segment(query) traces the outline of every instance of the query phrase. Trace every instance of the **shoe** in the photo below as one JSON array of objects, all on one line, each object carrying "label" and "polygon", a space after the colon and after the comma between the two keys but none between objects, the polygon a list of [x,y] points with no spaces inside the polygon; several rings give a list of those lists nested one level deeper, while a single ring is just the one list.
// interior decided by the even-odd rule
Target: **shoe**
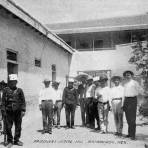
[{"label": "shoe", "polygon": [[116,131],[114,135],[118,136],[120,134],[117,132]]},{"label": "shoe", "polygon": [[73,129],[75,129],[75,127],[73,126],[70,127]]},{"label": "shoe", "polygon": [[52,134],[52,131],[47,132],[50,134]]},{"label": "shoe", "polygon": [[19,141],[14,141],[14,145],[23,146],[23,142]]},{"label": "shoe", "polygon": [[118,136],[121,137],[122,135],[122,133],[118,133]]},{"label": "shoe", "polygon": [[42,132],[42,134],[45,134],[46,133],[44,129]]},{"label": "shoe", "polygon": [[14,145],[11,143],[12,142],[8,143],[7,148],[10,148]]},{"label": "shoe", "polygon": [[136,140],[136,138],[134,137],[130,137],[131,140]]},{"label": "shoe", "polygon": [[71,126],[66,126],[65,130],[66,129],[69,129],[70,127]]},{"label": "shoe", "polygon": [[100,131],[101,129],[97,127],[96,129],[95,127],[95,130]]},{"label": "shoe", "polygon": [[126,135],[125,138],[130,138],[131,136],[130,135]]},{"label": "shoe", "polygon": [[102,131],[99,133],[104,134],[105,134],[105,131]]}]

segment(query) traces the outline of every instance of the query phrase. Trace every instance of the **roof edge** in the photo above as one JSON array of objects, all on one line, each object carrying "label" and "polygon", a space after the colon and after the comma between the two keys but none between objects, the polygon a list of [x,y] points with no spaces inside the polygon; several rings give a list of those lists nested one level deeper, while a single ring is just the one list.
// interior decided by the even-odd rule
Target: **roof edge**
[{"label": "roof edge", "polygon": [[75,53],[75,49],[74,49],[70,46],[54,33],[50,31],[50,30],[37,20],[28,13],[25,11],[19,6],[14,2],[10,0],[0,0],[0,5],[18,17],[34,28],[46,36],[47,38],[51,40],[58,45],[63,48],[67,51],[72,54],[74,51]]}]

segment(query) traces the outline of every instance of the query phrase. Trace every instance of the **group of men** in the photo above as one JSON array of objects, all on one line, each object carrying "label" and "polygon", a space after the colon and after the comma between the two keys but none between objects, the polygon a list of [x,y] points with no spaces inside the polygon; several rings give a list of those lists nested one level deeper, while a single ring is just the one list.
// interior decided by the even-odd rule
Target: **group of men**
[{"label": "group of men", "polygon": [[[104,75],[97,77],[82,80],[80,84],[77,89],[74,86],[74,79],[69,79],[68,84],[64,89],[63,92],[59,89],[59,82],[52,82],[52,85],[50,80],[46,79],[43,82],[45,87],[40,91],[39,98],[39,107],[42,112],[43,126],[43,134],[46,133],[52,134],[52,127],[60,128],[60,121],[61,111],[63,107],[65,108],[66,120],[66,129],[70,128],[74,129],[75,109],[80,105],[82,121],[82,126],[90,128],[94,128],[98,130],[102,133],[108,132],[108,115],[109,111],[113,111],[116,130],[115,136],[122,136],[123,122],[123,112],[125,112],[125,116],[127,121],[128,127],[128,134],[125,136],[135,141],[136,127],[136,120],[137,100],[137,96],[144,93],[142,88],[137,81],[134,80],[134,73],[131,71],[125,71],[123,74],[123,79],[119,76],[113,76],[111,79],[114,85],[111,89],[108,85],[108,78]],[[26,104],[24,94],[22,89],[17,87],[17,75],[13,74],[9,75],[8,83],[7,85],[4,81],[0,82],[0,130],[2,127],[2,118],[4,122],[7,139],[8,148],[9,146],[10,148],[13,144],[21,146],[24,144],[19,140],[21,136],[21,131],[22,119],[25,114],[26,110]],[[15,128],[14,138],[11,129],[14,122]],[[97,128],[95,128],[95,119],[97,122]]]},{"label": "group of men", "polygon": [[108,79],[106,75],[103,75],[99,77],[95,77],[87,80],[82,80],[82,84],[78,87],[78,91],[80,100],[80,104],[82,121],[82,126],[85,126],[91,128],[95,128],[95,118],[97,122],[97,130],[100,130],[101,133],[105,133],[108,132],[108,115],[109,111],[113,111],[116,130],[115,135],[120,136],[122,136],[123,122],[123,112],[125,112],[125,114],[128,126],[128,135],[125,136],[134,140],[135,140],[136,127],[136,119],[137,101],[137,97],[139,94],[143,94],[143,90],[139,83],[133,79],[135,74],[131,71],[125,71],[123,74],[123,79],[119,76],[113,76],[111,79],[112,83],[115,84],[111,88],[107,86]]},{"label": "group of men", "polygon": [[[45,88],[40,92],[39,103],[40,109],[42,110],[43,124],[43,133],[47,133],[52,134],[52,121],[55,125],[55,118],[57,115],[57,127],[60,128],[60,114],[63,107],[65,108],[66,120],[66,129],[70,128],[75,129],[74,122],[76,106],[80,106],[82,122],[82,126],[85,127],[92,128],[98,130],[102,133],[108,133],[108,115],[109,111],[113,111],[116,130],[115,135],[122,136],[123,122],[123,111],[125,114],[128,126],[128,134],[126,137],[132,138],[130,139],[135,140],[136,126],[136,119],[137,101],[137,97],[139,93],[144,93],[138,82],[134,80],[134,73],[131,71],[125,71],[123,74],[123,78],[119,76],[113,76],[111,79],[114,85],[110,88],[107,84],[108,84],[108,79],[106,75],[100,75],[102,76],[86,79],[82,79],[80,84],[77,89],[74,86],[74,79],[69,79],[68,84],[64,89],[62,93],[60,90],[58,94],[58,90],[59,83],[54,82],[49,87],[50,81],[48,80],[44,80]],[[95,119],[97,122],[97,128],[95,128]]]}]

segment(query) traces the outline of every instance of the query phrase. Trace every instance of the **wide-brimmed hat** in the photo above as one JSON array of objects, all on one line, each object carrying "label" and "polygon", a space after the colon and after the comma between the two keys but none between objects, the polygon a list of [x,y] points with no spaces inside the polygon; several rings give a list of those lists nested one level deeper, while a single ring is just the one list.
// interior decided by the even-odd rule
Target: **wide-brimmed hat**
[{"label": "wide-brimmed hat", "polygon": [[51,81],[47,78],[46,77],[43,81],[43,83],[50,83]]},{"label": "wide-brimmed hat", "polygon": [[128,72],[130,74],[133,76],[134,76],[134,73],[132,71],[128,70],[124,72],[123,73],[124,78]]},{"label": "wide-brimmed hat", "polygon": [[116,80],[122,81],[120,80],[122,80],[122,77],[118,76],[113,76],[111,79],[112,83],[113,82]]},{"label": "wide-brimmed hat", "polygon": [[70,83],[74,83],[74,79],[72,78],[71,78],[67,81]]},{"label": "wide-brimmed hat", "polygon": [[52,84],[52,86],[58,86],[60,83],[61,82],[53,81]]},{"label": "wide-brimmed hat", "polygon": [[99,81],[100,82],[107,81],[108,79],[106,75],[101,75]]},{"label": "wide-brimmed hat", "polygon": [[95,76],[94,78],[93,76],[93,81],[95,82],[100,80],[100,77],[99,76]]}]

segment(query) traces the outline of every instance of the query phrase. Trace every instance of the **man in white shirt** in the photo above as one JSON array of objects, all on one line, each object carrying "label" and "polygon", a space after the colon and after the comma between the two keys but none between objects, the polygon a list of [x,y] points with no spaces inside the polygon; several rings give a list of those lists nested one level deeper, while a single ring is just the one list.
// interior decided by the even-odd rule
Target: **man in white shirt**
[{"label": "man in white shirt", "polygon": [[55,96],[54,101],[55,99],[54,108],[54,116],[53,125],[57,126],[58,130],[60,127],[60,120],[62,105],[62,92],[59,88],[59,84],[61,83],[55,81],[55,82],[52,83],[52,86],[55,91]]},{"label": "man in white shirt", "polygon": [[124,100],[123,109],[125,112],[125,114],[128,126],[128,134],[129,135],[125,136],[131,138],[131,140],[135,140],[136,126],[136,119],[137,103],[137,98],[138,94],[142,94],[143,92],[142,86],[141,88],[137,81],[133,80],[134,74],[132,71],[125,71],[123,74],[124,77],[126,82],[125,81],[124,88],[124,94],[125,98]]},{"label": "man in white shirt", "polygon": [[100,77],[99,83],[100,81],[100,87],[96,88],[95,93],[95,95],[98,100],[98,112],[100,119],[101,133],[103,134],[107,132],[108,132],[108,115],[110,106],[109,102],[111,97],[110,94],[110,89],[107,85],[107,83],[108,79],[106,75],[103,75],[101,76]]},{"label": "man in white shirt", "polygon": [[116,132],[115,135],[120,136],[122,136],[123,122],[123,117],[122,102],[124,98],[124,90],[123,86],[120,85],[121,79],[121,77],[119,76],[113,76],[112,79],[111,79],[114,84],[114,87],[112,87],[111,92],[111,100],[112,110],[114,115],[114,119],[116,128]]},{"label": "man in white shirt", "polygon": [[50,83],[50,80],[49,79],[45,79],[43,82],[45,86],[45,88],[44,88],[40,91],[39,98],[39,107],[42,112],[43,126],[43,130],[42,134],[47,133],[52,134],[52,129],[53,113],[53,101],[55,94],[55,92],[52,87],[49,87]]}]

